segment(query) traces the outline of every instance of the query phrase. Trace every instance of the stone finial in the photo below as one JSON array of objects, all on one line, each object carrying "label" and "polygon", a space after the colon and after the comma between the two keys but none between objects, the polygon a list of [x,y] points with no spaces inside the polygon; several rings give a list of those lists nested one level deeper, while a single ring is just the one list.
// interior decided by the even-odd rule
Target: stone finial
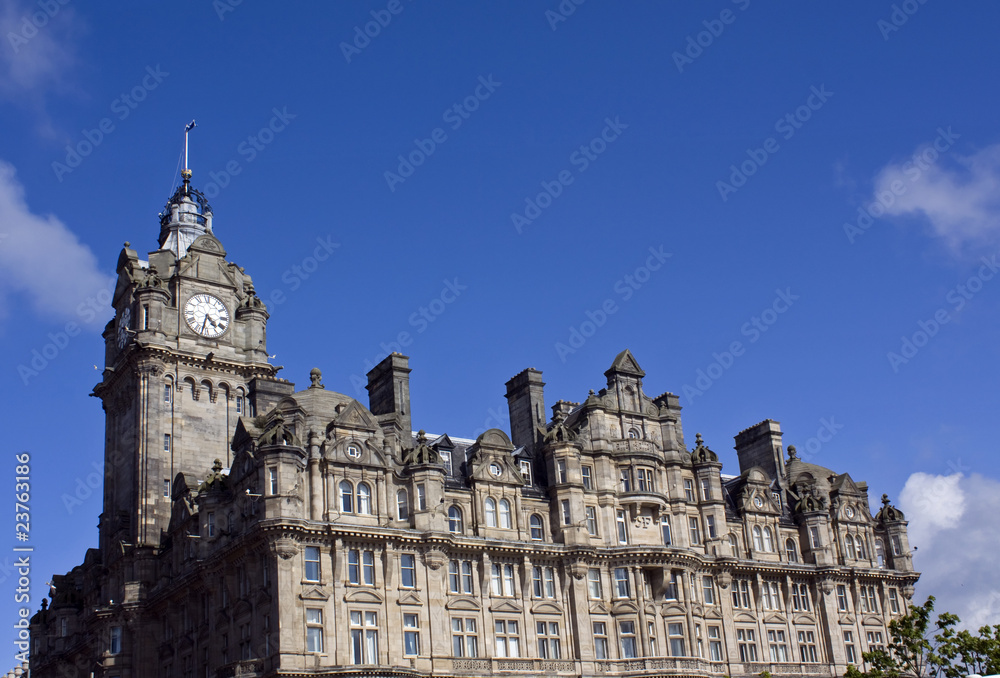
[{"label": "stone finial", "polygon": [[789,445],[787,449],[789,457],[789,461],[798,460],[797,454],[796,447],[793,445]]},{"label": "stone finial", "polygon": [[889,506],[890,502],[888,495],[884,493],[881,498],[881,503],[882,501],[883,506]]},{"label": "stone finial", "polygon": [[310,378],[311,384],[309,388],[314,388],[325,389],[325,387],[322,383],[322,374],[320,368],[313,368],[310,372]]},{"label": "stone finial", "polygon": [[418,431],[416,441],[418,445],[426,444],[427,438],[425,430],[422,429]]},{"label": "stone finial", "polygon": [[703,445],[703,438],[701,434],[700,433],[696,433],[696,439],[695,437],[696,447],[702,447]]},{"label": "stone finial", "polygon": [[223,467],[222,463],[220,459],[216,458],[214,461],[212,468],[213,473],[218,474],[222,471]]}]

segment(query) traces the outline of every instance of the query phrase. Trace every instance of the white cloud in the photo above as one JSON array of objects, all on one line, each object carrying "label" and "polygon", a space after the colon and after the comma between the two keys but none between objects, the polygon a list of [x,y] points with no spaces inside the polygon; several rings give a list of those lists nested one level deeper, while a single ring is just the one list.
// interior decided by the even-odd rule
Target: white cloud
[{"label": "white cloud", "polygon": [[[107,302],[107,292],[113,282],[110,275],[99,271],[96,256],[54,215],[39,216],[31,212],[25,200],[23,186],[17,181],[14,166],[0,160],[0,310],[5,310],[10,293],[22,293],[29,299],[39,314],[64,321],[73,320],[83,325],[88,321],[104,323],[105,315],[77,312],[80,304],[99,295]],[[106,302],[101,310],[110,308]]]},{"label": "white cloud", "polygon": [[894,181],[905,190],[886,206],[886,213],[895,216],[920,216],[927,220],[934,234],[944,239],[955,252],[969,246],[996,243],[1000,238],[1000,144],[995,144],[966,157],[957,156],[952,166],[936,155],[937,151],[931,146],[922,147],[906,162],[888,165],[880,171],[875,181],[875,198],[892,194],[891,188]]},{"label": "white cloud", "polygon": [[916,472],[908,480],[901,493],[899,504],[909,522],[909,536],[911,547],[919,547],[914,557],[914,566],[921,574],[914,602],[921,603],[929,595],[936,596],[936,613],[947,611],[957,614],[966,628],[977,628],[982,625],[1000,623],[1000,581],[997,576],[1000,545],[1000,481],[975,474],[967,477],[961,474],[943,476]]}]

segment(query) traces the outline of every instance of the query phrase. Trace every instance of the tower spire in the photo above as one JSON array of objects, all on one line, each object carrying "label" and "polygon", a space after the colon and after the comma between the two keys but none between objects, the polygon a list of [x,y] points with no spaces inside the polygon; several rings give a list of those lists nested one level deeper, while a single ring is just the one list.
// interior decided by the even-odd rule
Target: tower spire
[{"label": "tower spire", "polygon": [[197,125],[193,118],[192,121],[185,126],[184,131],[184,167],[181,172],[184,184],[185,192],[186,193],[192,175],[192,171],[189,167],[189,144],[188,139],[190,131]]}]

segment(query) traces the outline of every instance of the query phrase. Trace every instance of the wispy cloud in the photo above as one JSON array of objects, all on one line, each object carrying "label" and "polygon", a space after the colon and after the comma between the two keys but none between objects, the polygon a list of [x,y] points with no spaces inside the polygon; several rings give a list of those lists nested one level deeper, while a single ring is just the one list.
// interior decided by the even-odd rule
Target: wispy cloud
[{"label": "wispy cloud", "polygon": [[77,312],[81,303],[109,288],[110,276],[99,271],[96,256],[55,216],[34,214],[26,203],[24,187],[17,181],[15,168],[0,159],[0,317],[6,317],[11,294],[23,294],[40,315],[61,320],[73,320],[83,325],[89,316]]},{"label": "wispy cloud", "polygon": [[875,196],[892,191],[893,182],[907,186],[908,190],[886,207],[886,214],[897,216],[916,216],[926,220],[935,235],[940,236],[955,253],[982,245],[994,245],[1000,238],[1000,143],[982,149],[970,156],[955,156],[953,163],[938,157],[932,145],[917,149],[912,158],[931,159],[925,164],[911,160],[896,164],[889,164],[880,171],[875,182]]},{"label": "wispy cloud", "polygon": [[965,628],[977,628],[983,625],[1000,623],[1000,583],[997,579],[996,553],[1000,540],[1000,523],[996,517],[1000,512],[1000,481],[976,474],[969,476],[958,473],[946,476],[917,473],[910,476],[900,495],[899,504],[909,522],[909,535],[911,546],[919,547],[914,558],[914,567],[922,573],[917,586],[916,602],[922,602],[929,594],[937,597],[936,610],[953,612],[960,617]]}]

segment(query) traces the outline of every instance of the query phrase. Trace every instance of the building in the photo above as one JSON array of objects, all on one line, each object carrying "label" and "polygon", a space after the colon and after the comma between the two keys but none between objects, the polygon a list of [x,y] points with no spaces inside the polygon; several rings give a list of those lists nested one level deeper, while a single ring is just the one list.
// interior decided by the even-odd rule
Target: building
[{"label": "building", "polygon": [[118,259],[113,319],[107,326],[104,377],[94,390],[106,413],[106,471],[99,543],[72,572],[54,578],[50,601],[32,618],[32,668],[36,676],[163,677],[292,676],[683,675],[688,676],[839,675],[864,652],[888,642],[887,623],[907,610],[915,581],[904,516],[887,501],[873,514],[866,484],[799,458],[775,421],[766,420],[735,435],[740,475],[724,475],[718,457],[699,436],[687,446],[677,395],[647,395],[642,368],[627,349],[605,371],[606,387],[579,402],[556,401],[548,417],[541,371],[526,369],[506,382],[511,432],[491,429],[474,439],[411,430],[408,357],[392,353],[368,373],[368,405],[324,387],[319,369],[302,390],[278,376],[266,350],[267,311],[244,270],[229,261],[213,230],[212,208],[186,178],[161,215],[158,248],[142,260],[127,242]]}]

